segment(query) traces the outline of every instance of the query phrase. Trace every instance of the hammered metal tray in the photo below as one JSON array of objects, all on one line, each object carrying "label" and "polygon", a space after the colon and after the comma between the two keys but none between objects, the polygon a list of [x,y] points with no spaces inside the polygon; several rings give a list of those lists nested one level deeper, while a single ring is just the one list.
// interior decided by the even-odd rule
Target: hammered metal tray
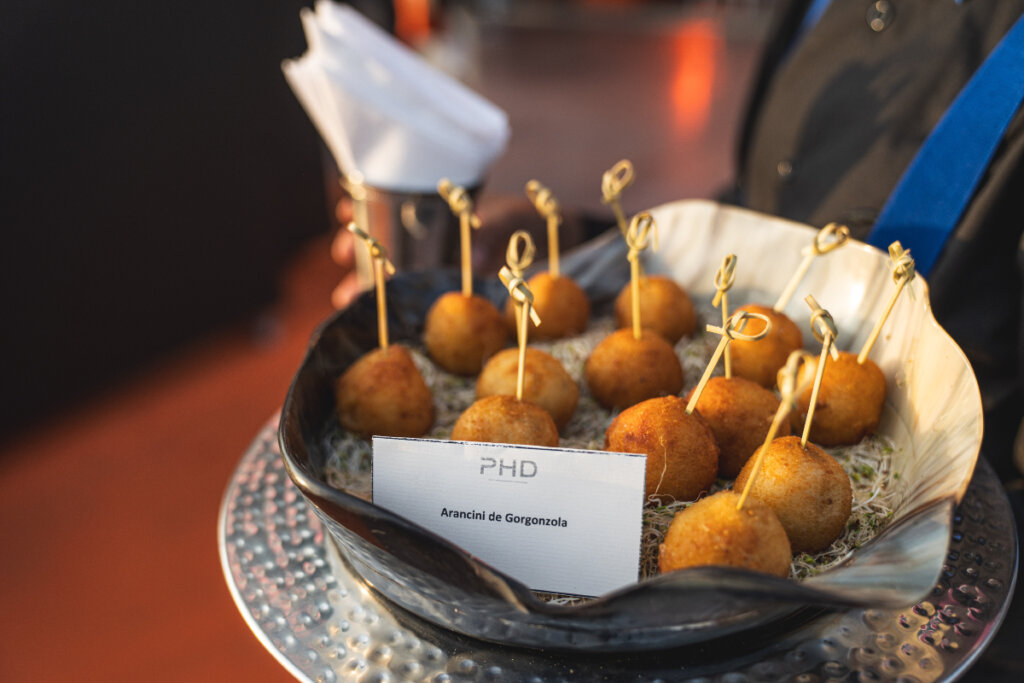
[{"label": "hammered metal tray", "polygon": [[218,526],[219,553],[228,587],[245,621],[268,650],[299,680],[444,683],[629,681],[644,682],[792,680],[805,683],[830,680],[898,681],[905,683],[954,680],[971,665],[994,635],[1011,601],[1018,551],[1009,502],[990,466],[982,459],[966,493],[954,513],[948,553],[938,581],[926,599],[902,608],[863,608],[835,611],[807,610],[775,623],[697,645],[629,654],[559,653],[499,646],[444,630],[412,615],[375,593],[357,578],[286,473],[277,443],[276,417],[261,430],[238,465],[223,498]]}]

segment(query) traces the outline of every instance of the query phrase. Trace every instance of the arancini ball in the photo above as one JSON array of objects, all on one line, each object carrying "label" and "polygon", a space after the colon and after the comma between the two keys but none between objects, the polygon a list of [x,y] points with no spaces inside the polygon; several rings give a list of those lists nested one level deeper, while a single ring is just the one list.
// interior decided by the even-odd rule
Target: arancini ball
[{"label": "arancini ball", "polygon": [[[771,323],[771,329],[764,338],[754,341],[736,339],[731,342],[729,348],[732,374],[755,382],[768,389],[773,388],[777,382],[777,371],[785,365],[791,352],[803,348],[803,340],[802,333],[793,321],[783,313],[775,311],[771,308],[754,304],[747,304],[736,309],[761,314],[768,317]],[[765,323],[757,319],[749,319],[742,333],[756,335],[764,329]]]},{"label": "arancini ball", "polygon": [[[869,359],[858,365],[856,353],[840,352],[836,361],[830,357],[826,363],[816,403],[809,434],[810,439],[824,447],[855,444],[876,431],[880,421],[886,394],[886,379],[879,367]],[[802,424],[808,413],[812,388],[811,383],[816,372],[819,358],[801,365],[799,381],[808,381],[808,388],[798,399],[797,408]]]},{"label": "arancini ball", "polygon": [[[685,291],[672,279],[662,276],[647,276],[639,279],[639,303],[641,324],[643,328],[654,330],[672,344],[677,343],[682,337],[692,335],[696,327],[696,312],[691,300]],[[620,328],[630,328],[632,324],[631,284],[627,284],[620,292],[614,303],[616,325]]]},{"label": "arancini ball", "polygon": [[[852,509],[852,487],[848,475],[834,458],[815,444],[809,442],[801,448],[800,437],[788,436],[773,441],[769,444],[747,499],[757,499],[771,507],[782,523],[794,552],[816,552],[827,548],[843,531]],[[751,457],[735,480],[733,490],[739,492],[743,490],[753,468],[755,458]]]},{"label": "arancini ball", "polygon": [[595,347],[586,361],[584,372],[586,381],[593,396],[603,407],[611,409],[625,408],[653,397],[678,394],[682,390],[684,378],[682,367],[672,345],[655,332],[643,329],[640,339],[635,339],[632,330],[624,328],[612,332]]},{"label": "arancini ball", "polygon": [[[575,412],[579,394],[576,383],[558,360],[548,353],[538,349],[528,347],[526,351],[523,390],[523,400],[540,406],[551,414],[558,429],[563,428]],[[519,349],[509,348],[498,352],[488,360],[477,379],[476,388],[477,399],[499,394],[515,396],[519,361]]]},{"label": "arancini ball", "polygon": [[372,435],[414,437],[421,436],[431,428],[434,418],[432,394],[415,364],[408,349],[400,345],[392,344],[386,349],[376,349],[361,356],[336,380],[335,393],[337,410],[340,424],[350,432],[364,436]]},{"label": "arancini ball", "polygon": [[[541,272],[530,278],[527,284],[533,295],[533,306],[541,320],[540,326],[530,325],[529,335],[533,339],[543,340],[558,339],[578,335],[585,331],[590,317],[590,303],[582,289],[572,278],[562,275],[555,277],[548,272]],[[514,300],[510,297],[506,302],[505,311],[506,322],[510,329],[515,330],[516,321]]]},{"label": "arancini ball", "polygon": [[789,541],[781,523],[769,506],[748,497],[741,509],[737,510],[739,494],[729,491],[722,491],[700,500],[676,514],[659,549],[659,569],[661,573],[697,566],[727,566],[744,568],[785,578],[789,575],[792,556]]},{"label": "arancini ball", "polygon": [[[739,377],[728,378],[717,376],[710,379],[705,386],[695,406],[712,430],[720,450],[718,476],[725,478],[734,478],[757,448],[763,444],[780,404],[778,399],[773,392],[752,381]],[[776,436],[786,436],[790,434],[790,425],[788,420],[781,423]]]},{"label": "arancini ball", "polygon": [[514,396],[494,395],[474,401],[458,418],[451,434],[451,440],[471,441],[557,447],[559,443],[558,431],[553,420],[548,412],[534,404],[518,400]]},{"label": "arancini ball", "polygon": [[606,431],[604,450],[627,453],[641,453],[647,455],[646,464],[645,496],[660,495],[670,496],[677,500],[692,500],[714,484],[718,468],[719,450],[710,428],[698,413],[686,414],[686,401],[674,396],[648,399],[624,410],[614,419]]},{"label": "arancini ball", "polygon": [[480,371],[485,361],[505,346],[508,336],[508,331],[500,313],[490,301],[477,295],[467,297],[461,292],[448,292],[437,299],[428,312],[425,320],[424,343],[431,358],[444,369],[456,374],[473,375]]}]

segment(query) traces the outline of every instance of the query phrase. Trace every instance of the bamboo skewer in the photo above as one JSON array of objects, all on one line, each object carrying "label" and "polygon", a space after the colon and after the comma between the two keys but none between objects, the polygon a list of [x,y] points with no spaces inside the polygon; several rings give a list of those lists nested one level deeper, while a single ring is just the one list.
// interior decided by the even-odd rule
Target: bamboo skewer
[{"label": "bamboo skewer", "polygon": [[914,279],[915,275],[914,261],[910,254],[909,250],[904,250],[899,241],[895,241],[888,247],[896,289],[889,301],[885,310],[876,323],[857,358],[858,364],[863,364],[867,358],[869,352],[876,341],[885,322],[892,311],[898,298],[904,287]]},{"label": "bamboo skewer", "polygon": [[[721,335],[720,341],[712,355],[700,380],[692,392],[686,408],[687,414],[692,414],[706,385],[710,378],[714,368],[732,340],[737,339],[748,341],[755,341],[761,339],[768,334],[771,328],[771,322],[769,318],[762,314],[741,310],[734,313],[721,328],[710,325],[706,326],[707,331]],[[764,322],[764,328],[756,334],[747,334],[743,331],[749,319],[757,319]]]},{"label": "bamboo skewer", "polygon": [[[536,247],[532,237],[527,231],[517,230],[510,238],[506,252],[506,263],[513,277],[523,279],[525,271],[533,262],[536,251]],[[521,322],[522,314],[521,306],[514,304],[513,311],[517,333]]]},{"label": "bamboo skewer", "polygon": [[452,184],[450,180],[443,178],[438,185],[438,191],[441,197],[447,201],[452,212],[458,216],[460,221],[460,245],[462,288],[462,294],[468,297],[473,295],[472,271],[471,228],[479,229],[481,225],[480,219],[474,212],[472,199],[464,188]]},{"label": "bamboo skewer", "polygon": [[379,345],[382,350],[386,350],[389,344],[386,305],[385,271],[389,276],[395,274],[395,268],[388,258],[385,247],[378,241],[361,228],[354,221],[347,224],[347,229],[366,243],[373,266],[373,271],[376,294]]},{"label": "bamboo skewer", "polygon": [[811,330],[816,339],[822,343],[822,347],[812,388],[807,416],[804,423],[801,441],[801,447],[806,447],[810,429],[813,419],[816,403],[824,372],[829,356],[834,360],[838,360],[838,352],[835,347],[835,342],[838,333],[832,315],[819,305],[813,296],[809,295],[804,299],[812,310],[811,323]]},{"label": "bamboo skewer", "polygon": [[528,323],[531,319],[537,327],[541,324],[541,320],[533,306],[533,295],[528,286],[521,276],[516,276],[508,266],[503,266],[499,272],[499,277],[508,290],[516,305],[519,310],[518,321],[518,362],[516,392],[516,398],[521,401],[524,387],[525,367],[525,358],[528,335]]},{"label": "bamboo skewer", "polygon": [[808,271],[815,257],[824,255],[842,246],[848,242],[850,236],[849,227],[832,222],[828,224],[816,233],[811,245],[802,250],[804,257],[777,301],[773,308],[777,312],[782,312],[788,303],[796,289]]},{"label": "bamboo skewer", "polygon": [[536,180],[530,180],[526,185],[526,194],[541,216],[546,219],[547,227],[549,271],[552,276],[556,278],[560,276],[559,257],[559,241],[558,228],[562,220],[560,214],[560,206],[551,191]]},{"label": "bamboo skewer", "polygon": [[802,392],[805,387],[798,383],[800,366],[810,357],[802,349],[791,352],[786,364],[778,373],[778,384],[781,396],[780,403],[765,439],[754,460],[750,474],[741,493],[737,506],[737,510],[741,510],[760,468],[768,447],[774,439],[779,428],[795,407],[797,398]]},{"label": "bamboo skewer", "polygon": [[536,251],[536,247],[532,237],[527,231],[517,230],[510,238],[506,253],[506,263],[515,277],[523,277],[525,271],[533,262]]},{"label": "bamboo skewer", "polygon": [[630,285],[631,293],[632,327],[634,339],[641,339],[642,329],[640,315],[640,298],[639,287],[641,274],[640,265],[640,254],[653,240],[656,246],[657,238],[657,229],[653,217],[648,212],[643,212],[634,216],[625,234],[625,240],[630,249],[626,258],[630,261],[631,277]]},{"label": "bamboo skewer", "polygon": [[621,232],[625,237],[628,227],[628,223],[622,210],[620,200],[622,191],[634,182],[634,170],[632,164],[629,160],[621,159],[610,169],[603,174],[601,187],[602,191],[602,202],[611,206]]},{"label": "bamboo skewer", "polygon": [[[726,328],[729,315],[728,310],[728,290],[733,286],[735,279],[735,270],[737,258],[734,254],[729,254],[723,260],[722,264],[716,273],[715,279],[716,293],[712,301],[712,306],[717,307],[721,304],[722,329]],[[724,354],[724,370],[726,378],[731,378],[732,374],[731,367],[731,354],[727,345]]]}]

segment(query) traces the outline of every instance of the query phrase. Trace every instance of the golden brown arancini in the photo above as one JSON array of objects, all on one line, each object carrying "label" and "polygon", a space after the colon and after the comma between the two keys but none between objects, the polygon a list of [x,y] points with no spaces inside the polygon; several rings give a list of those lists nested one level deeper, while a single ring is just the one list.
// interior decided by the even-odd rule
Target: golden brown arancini
[{"label": "golden brown arancini", "polygon": [[659,335],[649,330],[643,330],[639,340],[633,338],[632,329],[620,329],[611,333],[594,348],[585,365],[585,378],[593,396],[605,408],[625,408],[652,397],[678,394],[683,386],[683,373],[681,364],[671,344]]},{"label": "golden brown arancini", "polygon": [[[586,330],[590,314],[590,303],[582,289],[572,278],[562,275],[554,277],[548,272],[541,272],[529,279],[527,284],[534,297],[533,305],[542,321],[539,326],[530,325],[529,336],[533,339],[558,339],[580,334]],[[506,322],[510,329],[515,330],[516,321],[514,301],[510,298],[506,302],[504,314]]]},{"label": "golden brown arancini", "polygon": [[559,442],[559,435],[553,420],[548,412],[534,404],[517,400],[514,396],[494,395],[476,401],[460,415],[454,426],[451,436],[451,440],[488,442],[557,447]]},{"label": "golden brown arancini", "polygon": [[[695,309],[688,295],[675,281],[663,276],[646,276],[639,280],[639,301],[641,325],[658,333],[673,345],[683,337],[692,335],[696,326],[696,314]],[[614,303],[617,328],[628,328],[632,326],[631,284],[627,284],[620,292]]]},{"label": "golden brown arancini", "polygon": [[363,355],[340,376],[335,385],[336,406],[340,423],[348,431],[365,436],[373,435],[414,437],[421,436],[429,430],[434,420],[434,408],[431,393],[407,349],[400,345],[392,344],[386,349],[376,349]]},{"label": "golden brown arancini", "polygon": [[686,401],[674,395],[646,400],[622,411],[612,422],[606,431],[604,448],[609,451],[646,454],[645,495],[670,496],[677,500],[692,500],[713,485],[718,469],[718,447],[710,428],[698,413],[686,414]]},{"label": "golden brown arancini", "polygon": [[[837,361],[830,358],[826,363],[808,438],[823,446],[850,445],[875,432],[880,421],[886,394],[886,379],[879,367],[868,358],[863,364],[858,364],[856,354],[841,351]],[[798,399],[797,408],[800,418],[801,430],[810,405],[811,385],[819,358],[801,365],[799,382],[808,381],[808,388]]]},{"label": "golden brown arancini", "polygon": [[[719,376],[708,381],[695,407],[710,426],[720,450],[718,476],[725,478],[734,478],[755,450],[763,444],[779,405],[779,401],[773,392],[752,381],[739,377],[726,378]],[[775,436],[786,436],[790,434],[790,423],[784,419]]]},{"label": "golden brown arancini", "polygon": [[[575,412],[579,393],[576,383],[558,360],[548,353],[534,348],[526,348],[523,393],[523,400],[538,405],[550,413],[557,427],[562,429]],[[516,390],[519,355],[518,349],[509,348],[498,352],[487,361],[477,380],[476,389],[477,399],[499,394],[515,396]]]},{"label": "golden brown arancini", "polygon": [[432,359],[443,368],[455,374],[470,375],[478,373],[487,359],[506,345],[508,331],[500,313],[491,302],[477,295],[468,297],[460,292],[448,292],[437,299],[427,313],[424,332],[424,343]]},{"label": "golden brown arancini", "polygon": [[[783,313],[775,311],[771,308],[754,304],[746,304],[737,309],[768,316],[772,327],[764,338],[754,341],[736,339],[730,343],[729,350],[733,375],[748,379],[770,389],[776,385],[778,370],[785,365],[791,352],[803,348],[802,333],[793,321]],[[745,334],[756,334],[764,329],[764,322],[757,319],[750,319],[742,331]]]},{"label": "golden brown arancini", "polygon": [[748,497],[741,510],[737,510],[739,495],[730,491],[722,491],[697,502],[676,514],[659,549],[659,570],[663,573],[689,567],[710,565],[739,567],[770,574],[785,578],[789,573],[792,555],[788,539],[780,521],[768,506]]},{"label": "golden brown arancini", "polygon": [[[794,552],[815,552],[827,548],[843,531],[852,509],[852,488],[848,475],[834,458],[819,447],[809,442],[806,447],[801,447],[799,437],[790,436],[774,440],[769,446],[749,493],[748,500],[752,498],[762,501],[773,509],[785,529]],[[733,489],[739,493],[745,485],[755,462],[753,456],[737,477]]]}]

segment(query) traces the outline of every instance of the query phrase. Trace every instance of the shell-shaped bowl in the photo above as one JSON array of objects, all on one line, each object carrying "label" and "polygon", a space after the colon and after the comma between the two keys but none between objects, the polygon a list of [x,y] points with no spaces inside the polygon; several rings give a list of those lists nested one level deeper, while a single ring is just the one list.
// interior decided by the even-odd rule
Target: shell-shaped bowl
[{"label": "shell-shaped bowl", "polygon": [[[289,390],[280,420],[279,439],[287,471],[335,540],[342,557],[365,582],[399,606],[441,627],[501,644],[569,650],[645,650],[697,643],[782,620],[791,623],[805,608],[905,606],[929,593],[941,571],[950,538],[952,509],[966,491],[978,454],[982,435],[982,408],[976,379],[963,353],[932,316],[925,280],[918,276],[899,299],[870,355],[886,375],[889,387],[880,432],[896,445],[893,467],[901,473],[901,492],[890,526],[837,567],[800,582],[733,569],[695,568],[659,576],[576,605],[555,605],[542,601],[522,584],[419,525],[324,482],[328,434],[337,428],[333,380],[376,343],[375,304],[367,295],[320,326]],[[729,300],[773,305],[813,240],[815,230],[799,224],[701,200],[686,200],[653,208],[660,245],[645,261],[646,272],[670,274],[696,299],[713,296],[715,276],[725,254],[735,254],[739,262]],[[806,341],[812,339],[804,296],[810,292],[836,319],[841,349],[858,351],[895,291],[887,253],[854,241],[815,261],[784,311],[803,328]],[[575,277],[598,307],[611,299],[628,279],[626,247],[615,230],[563,257],[562,270]],[[403,274],[388,283],[389,321],[392,339],[419,340],[426,311],[437,296],[460,287],[457,272],[435,272]],[[478,284],[476,291],[500,303],[506,295],[496,278]]]}]

